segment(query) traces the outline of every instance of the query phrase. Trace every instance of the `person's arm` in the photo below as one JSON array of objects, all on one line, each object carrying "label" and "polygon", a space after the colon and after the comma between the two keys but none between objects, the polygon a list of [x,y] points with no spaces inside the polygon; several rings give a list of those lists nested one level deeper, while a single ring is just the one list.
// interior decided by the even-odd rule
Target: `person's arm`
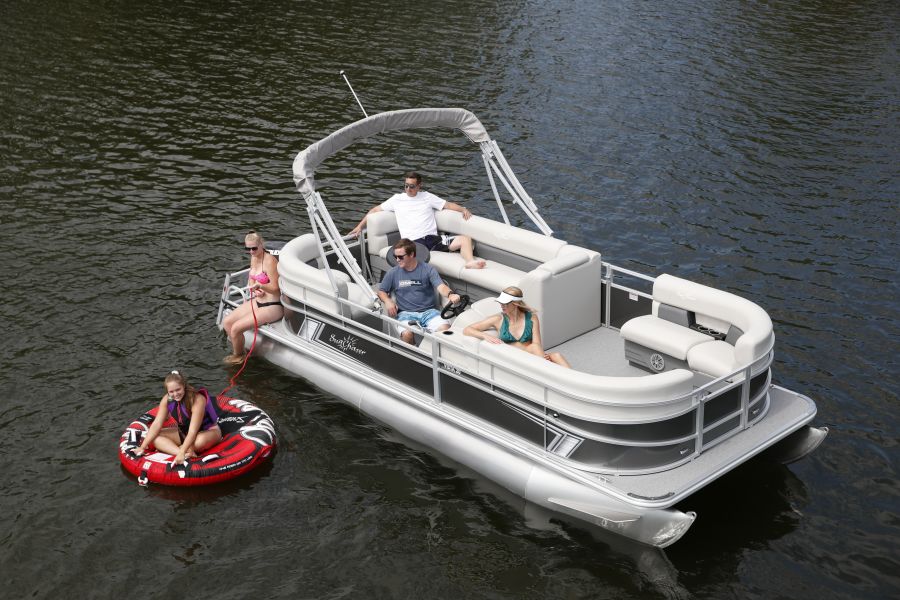
[{"label": "person's arm", "polygon": [[487,330],[492,329],[499,331],[501,315],[495,315],[468,326],[463,331],[464,335],[473,337],[484,340],[490,343],[499,344],[503,342],[498,337],[492,336],[485,333]]},{"label": "person's arm", "polygon": [[462,206],[452,202],[445,202],[444,209],[449,210],[455,211],[461,213],[464,219],[467,220],[473,215],[470,210]]},{"label": "person's arm", "polygon": [[350,231],[348,235],[355,237],[359,236],[367,221],[369,215],[379,212],[384,211],[380,204],[370,209],[355,228]]},{"label": "person's arm", "polygon": [[133,452],[137,455],[143,455],[149,445],[155,440],[162,428],[168,416],[168,395],[163,395],[156,415],[153,422],[148,430],[141,443]]},{"label": "person's arm", "polygon": [[[437,290],[440,295],[445,298],[454,303],[459,302],[460,298],[458,294],[454,293],[448,285],[441,279],[440,275],[434,267],[427,263],[424,263],[428,276],[429,281],[433,289]],[[453,299],[454,295],[457,299]]]},{"label": "person's arm", "polygon": [[280,293],[278,278],[277,260],[270,254],[266,253],[263,260],[263,269],[269,277],[269,281],[264,284],[256,282],[251,285],[251,290],[257,290],[265,293],[269,293],[279,295]]},{"label": "person's arm", "polygon": [[195,392],[192,401],[191,419],[188,432],[175,458],[174,463],[177,464],[183,463],[185,459],[185,453],[192,448],[200,429],[206,410],[206,398],[201,392]]},{"label": "person's arm", "polygon": [[395,284],[396,266],[384,274],[381,284],[376,292],[389,316],[396,317],[398,313],[398,306],[391,297],[390,294]]},{"label": "person's arm", "polygon": [[459,302],[460,298],[459,294],[453,292],[449,286],[445,283],[441,282],[437,287],[438,292],[445,298],[451,302],[455,303]]},{"label": "person's arm", "polygon": [[532,340],[531,345],[536,347],[534,354],[543,353],[543,349],[541,336],[539,319],[533,311],[531,314],[532,324]]},{"label": "person's arm", "polygon": [[398,308],[396,304],[393,300],[388,293],[379,288],[377,291],[377,294],[383,305],[387,311],[389,316],[396,317],[398,313]]}]

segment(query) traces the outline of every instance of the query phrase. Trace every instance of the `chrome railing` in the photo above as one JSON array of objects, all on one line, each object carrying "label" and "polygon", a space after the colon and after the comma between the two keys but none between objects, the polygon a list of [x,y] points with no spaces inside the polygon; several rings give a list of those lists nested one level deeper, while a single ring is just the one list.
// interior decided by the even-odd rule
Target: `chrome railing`
[{"label": "chrome railing", "polygon": [[[310,311],[302,301],[289,299],[287,308],[316,319],[330,321],[374,343],[404,355],[432,369],[433,392],[432,402],[439,405],[443,400],[441,376],[452,377],[489,393],[542,421],[544,430],[544,451],[549,454],[548,444],[552,441],[558,442],[559,425],[552,421],[554,410],[549,408],[549,397],[551,393],[596,406],[626,406],[630,404],[598,400],[548,382],[531,373],[516,371],[518,377],[543,389],[542,398],[521,396],[543,408],[539,412],[504,391],[487,378],[447,359],[445,347],[493,370],[499,369],[510,370],[515,368],[477,354],[460,345],[453,344],[437,335],[403,324],[371,307],[367,307],[316,289],[300,285],[305,291],[338,303],[343,308],[336,314],[316,310]],[[693,450],[676,461],[645,470],[649,472],[672,467],[692,459],[704,451],[739,433],[764,416],[766,405],[760,407],[770,384],[770,367],[774,354],[771,347],[764,356],[727,374],[709,381],[688,393],[645,405],[662,406],[689,401],[689,407],[667,416],[667,420],[695,411],[695,426],[692,434],[679,439],[639,442],[592,434],[590,438],[606,443],[627,446],[646,446],[693,441]],[[216,322],[220,324],[226,309],[237,306],[247,299],[246,289],[235,283],[245,279],[248,269],[226,275]],[[705,423],[706,408],[711,402],[739,388],[740,399],[739,408],[722,415],[715,422]],[[428,339],[431,345],[430,353],[406,344],[384,331],[393,331],[398,325]],[[383,331],[351,318],[351,311],[362,312],[381,322]],[[611,277],[604,282],[612,284],[615,271],[652,281],[650,277],[606,264]],[[751,397],[751,387],[761,374],[767,378],[755,396]],[[716,430],[737,417],[737,424],[723,432]],[[750,414],[751,407],[755,407],[756,414]],[[707,436],[714,434],[713,438],[707,441]],[[639,290],[628,290],[641,295]],[[264,330],[263,335],[273,335]]]}]

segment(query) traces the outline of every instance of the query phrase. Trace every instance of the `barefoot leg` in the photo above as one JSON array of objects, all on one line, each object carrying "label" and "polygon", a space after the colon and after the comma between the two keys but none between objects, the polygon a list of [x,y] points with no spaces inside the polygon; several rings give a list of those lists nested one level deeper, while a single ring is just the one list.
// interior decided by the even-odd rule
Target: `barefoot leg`
[{"label": "barefoot leg", "polygon": [[456,236],[449,246],[452,251],[458,250],[460,253],[466,264],[466,268],[473,268],[477,269],[484,268],[486,264],[484,260],[474,258],[473,249],[473,244],[472,239],[468,236]]}]

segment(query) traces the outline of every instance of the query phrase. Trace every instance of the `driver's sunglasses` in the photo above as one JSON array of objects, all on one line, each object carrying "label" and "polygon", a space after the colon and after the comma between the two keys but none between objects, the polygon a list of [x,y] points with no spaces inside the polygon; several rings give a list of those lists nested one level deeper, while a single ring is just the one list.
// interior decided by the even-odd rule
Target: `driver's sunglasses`
[{"label": "driver's sunglasses", "polygon": [[405,254],[396,254],[395,252],[394,257],[397,260],[401,260],[407,257],[409,255]]}]

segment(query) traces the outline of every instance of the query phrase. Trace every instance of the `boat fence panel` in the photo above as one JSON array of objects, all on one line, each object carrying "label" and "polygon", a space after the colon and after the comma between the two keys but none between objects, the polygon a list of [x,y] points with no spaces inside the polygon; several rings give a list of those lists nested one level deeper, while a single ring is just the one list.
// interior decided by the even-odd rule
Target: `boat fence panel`
[{"label": "boat fence panel", "polygon": [[[740,372],[706,382],[687,396],[686,408],[666,416],[621,422],[604,417],[606,403],[551,383],[534,373],[511,371],[509,379],[498,375],[511,368],[490,357],[473,352],[451,336],[418,333],[427,340],[427,352],[399,341],[392,333],[398,322],[340,297],[328,299],[344,307],[337,311],[326,310],[293,295],[284,297],[286,328],[304,342],[335,352],[359,365],[360,377],[369,369],[374,374],[398,381],[431,398],[434,404],[450,406],[493,427],[497,427],[585,471],[601,473],[649,473],[676,466],[745,429],[766,415],[771,376],[769,367],[749,378],[749,365],[743,378]],[[572,406],[581,405],[592,418],[563,410],[552,398],[567,398]],[[353,319],[350,314],[368,313],[370,320]],[[324,295],[323,290],[307,289],[306,293]],[[666,399],[671,403],[682,401],[675,397]]]}]

